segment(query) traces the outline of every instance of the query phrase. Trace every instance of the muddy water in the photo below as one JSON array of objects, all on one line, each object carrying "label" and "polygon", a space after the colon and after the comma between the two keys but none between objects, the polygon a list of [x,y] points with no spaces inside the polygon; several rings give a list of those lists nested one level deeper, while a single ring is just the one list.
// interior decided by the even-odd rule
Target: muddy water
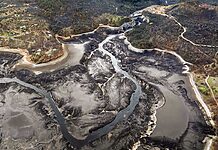
[{"label": "muddy water", "polygon": [[[86,43],[82,44],[72,44],[74,45],[68,44],[63,44],[63,49],[64,53],[61,57],[46,63],[36,64],[31,63],[33,62],[26,61],[28,60],[24,57],[13,67],[16,69],[26,69],[30,70],[36,74],[39,74],[43,72],[51,72],[55,70],[70,66],[79,64],[79,62],[84,54],[84,46]],[[1,48],[0,51],[2,51]]]},{"label": "muddy water", "polygon": [[[131,115],[139,101],[142,92],[141,87],[137,80],[131,75],[126,71],[125,71],[119,66],[120,61],[111,53],[104,48],[104,45],[109,42],[120,36],[124,36],[124,34],[114,34],[112,35],[108,35],[106,39],[100,42],[97,49],[105,55],[109,56],[111,62],[116,73],[121,74],[126,78],[132,81],[135,85],[135,90],[132,94],[130,100],[130,104],[124,109],[118,112],[114,120],[100,129],[94,131],[88,135],[86,139],[82,140],[77,139],[71,135],[68,131],[65,123],[65,119],[58,109],[52,95],[45,90],[24,82],[18,79],[14,78],[4,78],[0,79],[0,83],[8,83],[15,82],[21,85],[34,90],[38,93],[46,98],[50,104],[54,112],[64,138],[74,147],[80,148],[90,142],[94,141],[99,138],[108,133],[120,122],[126,119]],[[166,102],[163,107],[158,110],[157,111],[157,125],[152,135],[153,136],[166,136],[172,138],[177,138],[181,136],[185,131],[188,125],[189,118],[190,116],[188,107],[185,105],[185,101],[182,96],[177,94],[171,90],[162,85],[150,82],[147,82],[158,88],[163,94],[165,98]],[[74,60],[73,54],[71,58],[66,57],[69,61],[65,59],[59,62],[61,65],[51,64],[47,66],[39,66],[39,67],[40,71],[50,69],[51,72],[55,69],[59,69],[60,66],[70,65],[74,65],[79,63],[79,59],[81,59],[84,51],[84,42],[81,47],[77,47],[77,49],[82,52],[78,54],[77,59]],[[129,23],[122,26],[120,28],[126,29],[130,30],[133,25],[139,25],[138,20],[144,21],[144,17],[142,16],[140,10],[133,15],[134,22]],[[148,68],[144,70],[150,71],[150,75],[156,78],[159,77],[161,73],[157,73],[157,70],[149,69]],[[134,51],[141,52],[142,50],[137,49],[129,45],[128,47]],[[71,51],[74,44],[72,43],[70,45]],[[195,93],[189,86],[191,93]],[[32,69],[32,71],[39,71],[39,70],[34,70],[38,67]],[[174,79],[172,79],[167,82],[170,82]],[[190,115],[194,118],[194,115]],[[151,135],[148,132],[147,135]]]},{"label": "muddy water", "polygon": [[115,126],[118,123],[123,120],[128,118],[131,115],[139,101],[139,100],[141,93],[141,87],[138,83],[137,80],[132,77],[125,71],[120,68],[118,64],[118,61],[113,55],[103,48],[103,45],[109,41],[111,39],[119,35],[113,35],[115,36],[110,36],[103,41],[103,42],[99,44],[99,51],[103,52],[104,54],[109,56],[112,62],[112,64],[116,72],[131,80],[135,85],[136,87],[135,91],[132,95],[130,99],[130,104],[126,108],[122,110],[117,114],[115,119],[110,123],[103,127],[89,134],[86,139],[82,140],[79,140],[70,135],[67,129],[65,124],[65,120],[63,116],[58,109],[53,99],[51,94],[46,91],[47,90],[37,88],[37,87],[30,84],[24,82],[16,78],[1,78],[0,83],[8,83],[15,82],[21,85],[34,90],[38,93],[46,98],[50,104],[57,118],[55,119],[57,120],[59,124],[64,137],[68,141],[69,141],[72,146],[77,147],[81,147],[86,144],[97,139],[111,131]]},{"label": "muddy water", "polygon": [[178,138],[184,133],[188,126],[189,117],[188,115],[188,111],[189,111],[182,100],[183,99],[181,96],[177,95],[162,85],[155,85],[153,86],[157,86],[159,89],[163,94],[166,100],[164,106],[157,110],[157,125],[152,135],[152,137],[159,136],[165,136],[169,138],[174,139]]},{"label": "muddy water", "polygon": [[67,129],[65,124],[65,120],[63,116],[58,109],[53,98],[52,99],[52,95],[45,90],[43,89],[37,88],[37,87],[22,81],[16,78],[1,78],[0,83],[10,83],[14,82],[19,84],[25,87],[29,88],[33,90],[37,93],[45,97],[48,101],[56,116],[56,121],[57,119],[59,126],[60,124],[60,129],[64,137],[69,143],[75,147],[80,147],[82,141],[78,140],[71,135],[69,133]]},{"label": "muddy water", "polygon": [[126,108],[122,110],[117,114],[115,119],[113,121],[102,128],[92,133],[88,136],[86,140],[89,142],[95,140],[93,139],[99,138],[113,129],[117,123],[118,124],[121,121],[128,118],[131,115],[139,101],[140,96],[142,92],[141,90],[141,86],[139,85],[137,80],[130,76],[126,71],[122,70],[118,64],[118,60],[109,52],[103,48],[105,44],[118,35],[110,35],[112,36],[108,36],[103,42],[99,44],[99,46],[98,50],[104,54],[109,56],[112,62],[112,64],[116,72],[117,73],[121,74],[125,77],[131,80],[136,86],[135,92],[132,95],[130,99],[130,104]]}]

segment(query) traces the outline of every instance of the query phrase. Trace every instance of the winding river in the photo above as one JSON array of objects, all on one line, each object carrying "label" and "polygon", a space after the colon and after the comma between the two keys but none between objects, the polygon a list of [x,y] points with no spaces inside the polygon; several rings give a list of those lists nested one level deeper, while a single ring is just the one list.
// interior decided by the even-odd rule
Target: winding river
[{"label": "winding river", "polygon": [[55,112],[56,118],[60,126],[61,131],[65,139],[74,147],[80,148],[88,143],[97,139],[111,131],[115,126],[118,123],[123,120],[127,118],[131,115],[139,101],[139,98],[141,94],[141,87],[136,80],[132,77],[125,71],[120,68],[118,64],[118,61],[113,55],[103,48],[103,45],[113,38],[118,35],[112,35],[107,38],[101,43],[99,45],[99,50],[110,57],[112,62],[112,64],[116,72],[131,80],[136,86],[135,92],[132,95],[130,99],[130,104],[126,108],[122,110],[117,114],[115,119],[110,123],[103,127],[89,134],[87,138],[83,140],[79,140],[74,137],[69,133],[65,124],[65,120],[63,116],[58,109],[52,95],[45,90],[44,89],[40,89],[33,85],[22,81],[16,78],[1,78],[0,83],[8,83],[15,82],[23,86],[31,89],[43,96],[47,99],[54,112]]},{"label": "winding river", "polygon": [[[48,101],[56,116],[56,119],[59,125],[60,125],[60,129],[63,135],[63,136],[73,147],[80,148],[89,143],[96,140],[97,139],[108,133],[120,122],[128,118],[133,112],[136,106],[139,102],[140,97],[142,93],[142,90],[140,85],[136,79],[126,71],[122,69],[119,65],[119,60],[111,53],[104,48],[104,45],[114,38],[123,36],[123,34],[118,33],[116,34],[108,35],[106,39],[99,43],[98,46],[97,50],[101,52],[105,55],[109,56],[110,59],[114,69],[117,73],[122,75],[132,81],[135,85],[135,90],[132,94],[130,100],[130,102],[128,106],[122,110],[118,112],[114,120],[103,127],[92,132],[83,140],[80,140],[71,135],[68,131],[64,117],[60,112],[53,98],[52,94],[48,92],[44,89],[41,89],[35,86],[28,83],[22,81],[16,78],[2,78],[0,79],[0,83],[10,83],[14,82],[19,84],[25,87],[29,88],[33,90],[37,93],[45,97]],[[131,29],[134,25],[140,25],[141,21],[145,21],[145,17],[142,15],[142,11],[136,11],[132,16],[133,22],[127,23],[121,26],[122,29],[127,31]],[[134,48],[130,45],[128,46],[130,47],[137,52],[140,52],[144,50],[142,50]],[[172,53],[170,54],[174,55],[180,59],[182,58],[176,54]],[[155,129],[150,129],[152,130],[146,134],[150,135],[153,131]],[[160,86],[162,88],[162,92],[164,91],[164,87]],[[156,123],[155,120],[155,116],[154,122]],[[157,49],[157,51],[161,51],[159,50]],[[156,112],[153,113],[156,114]],[[165,92],[166,93],[169,91]]]}]

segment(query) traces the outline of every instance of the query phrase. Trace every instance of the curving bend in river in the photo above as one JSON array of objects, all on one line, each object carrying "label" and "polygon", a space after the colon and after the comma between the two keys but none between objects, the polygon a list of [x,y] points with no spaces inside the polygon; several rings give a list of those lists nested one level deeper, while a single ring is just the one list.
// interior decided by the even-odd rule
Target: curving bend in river
[{"label": "curving bend in river", "polygon": [[[110,27],[106,26],[100,27],[93,32],[81,34],[72,38],[63,40],[63,44],[66,54],[63,59],[50,63],[37,66],[27,65],[22,65],[18,67],[12,72],[0,79],[0,84],[10,86],[10,82],[15,82],[27,88],[32,90],[46,99],[51,108],[51,115],[47,116],[58,122],[47,123],[51,125],[56,124],[62,133],[63,137],[70,146],[76,149],[116,149],[140,147],[146,149],[154,147],[177,149],[203,149],[206,144],[202,142],[212,131],[206,129],[210,123],[211,119],[210,113],[203,107],[207,111],[205,116],[199,107],[202,107],[199,102],[199,96],[188,72],[188,67],[189,63],[184,61],[180,56],[175,53],[164,50],[156,49],[139,49],[135,48],[129,43],[125,34],[134,26],[140,25],[141,21],[146,21],[146,17],[142,15],[142,11],[137,11],[132,16],[132,22],[126,23],[120,27]],[[42,102],[43,107],[47,107],[46,102]],[[34,70],[36,72],[41,74],[34,74]],[[8,91],[7,87],[4,91]]]}]

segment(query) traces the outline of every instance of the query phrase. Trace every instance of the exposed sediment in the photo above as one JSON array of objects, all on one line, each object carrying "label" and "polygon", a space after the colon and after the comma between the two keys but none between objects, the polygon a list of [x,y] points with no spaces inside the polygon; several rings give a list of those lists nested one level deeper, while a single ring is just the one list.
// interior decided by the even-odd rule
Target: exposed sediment
[{"label": "exposed sediment", "polygon": [[[202,143],[208,135],[213,134],[213,130],[208,125],[213,124],[211,113],[203,101],[194,83],[188,67],[191,63],[185,62],[178,54],[165,50],[157,49],[138,49],[134,47],[129,43],[125,34],[134,26],[146,20],[144,15],[139,11],[132,19],[133,21],[120,27],[115,28],[106,26],[85,34],[76,35],[66,39],[60,39],[63,43],[64,55],[57,59],[47,63],[41,64],[34,64],[27,61],[28,54],[19,52],[18,50],[11,50],[3,49],[2,52],[7,52],[18,53],[24,56],[14,67],[14,71],[5,74],[0,83],[5,86],[3,92],[11,91],[11,84],[4,84],[7,83],[16,82],[26,87],[34,90],[49,100],[52,109],[43,115],[52,114],[47,117],[55,121],[47,124],[50,126],[57,125],[62,133],[65,140],[74,148],[91,149],[115,149],[130,148],[135,145],[136,147],[149,148],[153,145],[162,148],[203,149],[205,145],[210,145],[210,140],[205,140],[207,144]],[[3,139],[8,136],[14,138],[4,127]],[[25,124],[20,126],[31,126],[31,120],[26,119]],[[11,76],[16,76],[24,81],[17,80],[13,78],[6,78]],[[17,134],[26,137],[33,137],[30,131],[28,135]],[[202,107],[205,114],[205,118],[202,112],[198,107]],[[136,146],[135,141],[140,141],[141,145]],[[43,105],[46,111],[50,106]],[[179,129],[172,130],[175,125]],[[63,142],[59,146],[65,147]],[[33,136],[37,139],[39,135]],[[163,140],[166,143],[160,144]]]}]

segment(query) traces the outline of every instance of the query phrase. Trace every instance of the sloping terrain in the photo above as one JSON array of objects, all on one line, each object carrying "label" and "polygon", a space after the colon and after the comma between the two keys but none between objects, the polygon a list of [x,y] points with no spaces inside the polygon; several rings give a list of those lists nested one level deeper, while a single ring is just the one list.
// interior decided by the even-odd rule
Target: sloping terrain
[{"label": "sloping terrain", "polygon": [[200,2],[187,2],[166,6],[178,1],[146,0],[60,0],[0,0],[0,115],[0,149],[83,149],[183,149],[188,150],[210,148],[216,148],[216,142],[211,147],[211,140],[216,141],[218,123],[217,101],[218,97],[218,63],[218,27],[218,8],[212,0],[208,4]]}]

